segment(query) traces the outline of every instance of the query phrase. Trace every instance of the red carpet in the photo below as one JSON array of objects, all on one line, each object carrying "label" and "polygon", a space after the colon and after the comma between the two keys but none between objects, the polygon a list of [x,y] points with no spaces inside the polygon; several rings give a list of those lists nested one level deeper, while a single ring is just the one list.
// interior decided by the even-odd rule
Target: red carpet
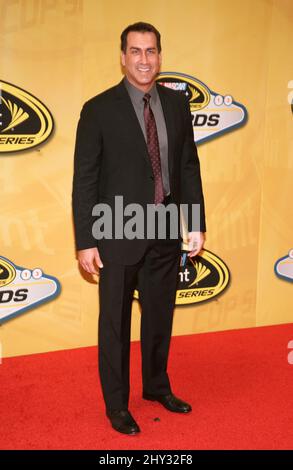
[{"label": "red carpet", "polygon": [[172,338],[169,371],[175,394],[193,405],[193,412],[187,416],[169,413],[160,404],[144,401],[141,396],[140,361],[139,343],[132,343],[130,409],[143,431],[138,436],[124,436],[112,430],[105,415],[97,372],[97,355],[95,347],[4,359],[0,369],[1,384],[0,393],[1,404],[0,449],[228,449],[293,449],[293,365],[288,364],[288,343],[293,337],[293,325],[280,326],[176,337]]}]

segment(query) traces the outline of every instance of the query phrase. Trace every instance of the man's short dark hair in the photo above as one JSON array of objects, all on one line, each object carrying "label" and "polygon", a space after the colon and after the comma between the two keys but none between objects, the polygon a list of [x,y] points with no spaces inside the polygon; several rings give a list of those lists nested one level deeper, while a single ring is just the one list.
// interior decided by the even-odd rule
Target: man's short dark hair
[{"label": "man's short dark hair", "polygon": [[157,47],[159,54],[161,51],[161,36],[158,30],[152,25],[148,23],[142,22],[137,22],[125,28],[121,35],[121,52],[122,50],[125,54],[126,53],[127,43],[127,36],[129,32],[151,32],[155,34],[157,42]]}]

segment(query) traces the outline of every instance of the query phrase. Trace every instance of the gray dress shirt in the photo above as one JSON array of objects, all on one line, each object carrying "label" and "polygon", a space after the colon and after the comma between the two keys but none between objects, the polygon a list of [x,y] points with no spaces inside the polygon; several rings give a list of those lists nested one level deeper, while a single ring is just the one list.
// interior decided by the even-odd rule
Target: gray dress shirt
[{"label": "gray dress shirt", "polygon": [[[159,143],[162,175],[162,177],[165,195],[169,195],[170,193],[169,173],[168,166],[168,140],[165,120],[158,92],[155,83],[148,93],[151,95],[150,105],[154,115],[156,123]],[[142,130],[146,141],[147,140],[144,117],[144,103],[143,98],[145,93],[130,83],[126,76],[124,82],[131,99],[135,111]]]}]

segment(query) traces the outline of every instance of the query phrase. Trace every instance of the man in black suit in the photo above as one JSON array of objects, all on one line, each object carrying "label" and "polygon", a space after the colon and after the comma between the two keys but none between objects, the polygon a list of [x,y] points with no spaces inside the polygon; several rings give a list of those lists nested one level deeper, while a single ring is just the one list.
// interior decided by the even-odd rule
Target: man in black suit
[{"label": "man in black suit", "polygon": [[114,429],[125,434],[136,434],[141,430],[128,410],[129,396],[129,367],[131,308],[134,289],[138,286],[140,303],[142,308],[141,331],[143,398],[161,403],[169,411],[183,413],[191,412],[191,406],[177,397],[172,393],[167,370],[167,365],[180,257],[181,235],[174,238],[170,235],[170,216],[167,220],[167,234],[163,239],[156,233],[155,238],[148,238],[146,230],[143,237],[134,238],[124,235],[98,239],[93,228],[93,207],[105,202],[112,210],[115,224],[121,215],[115,204],[115,196],[123,196],[124,205],[137,203],[146,214],[148,206],[167,207],[172,202],[178,209],[181,204],[186,204],[190,212],[196,203],[200,208],[197,228],[187,219],[189,247],[189,256],[196,256],[204,245],[205,222],[204,205],[198,156],[194,142],[190,111],[186,97],[155,82],[161,66],[161,51],[160,34],[152,25],[140,22],[126,27],[121,36],[121,61],[126,75],[120,83],[86,102],[82,110],[77,130],[73,188],[73,208],[76,244],[79,263],[87,273],[100,275],[99,289],[100,303],[99,326],[99,371],[107,415]]}]

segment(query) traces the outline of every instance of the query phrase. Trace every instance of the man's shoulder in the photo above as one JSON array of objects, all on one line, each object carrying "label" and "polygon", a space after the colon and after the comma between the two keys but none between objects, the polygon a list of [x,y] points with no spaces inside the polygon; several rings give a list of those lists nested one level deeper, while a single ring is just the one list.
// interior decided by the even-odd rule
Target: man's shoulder
[{"label": "man's shoulder", "polygon": [[85,107],[89,109],[94,109],[103,105],[108,105],[117,95],[118,90],[121,86],[121,81],[120,83],[113,86],[101,92],[87,100],[84,104],[84,108]]}]

